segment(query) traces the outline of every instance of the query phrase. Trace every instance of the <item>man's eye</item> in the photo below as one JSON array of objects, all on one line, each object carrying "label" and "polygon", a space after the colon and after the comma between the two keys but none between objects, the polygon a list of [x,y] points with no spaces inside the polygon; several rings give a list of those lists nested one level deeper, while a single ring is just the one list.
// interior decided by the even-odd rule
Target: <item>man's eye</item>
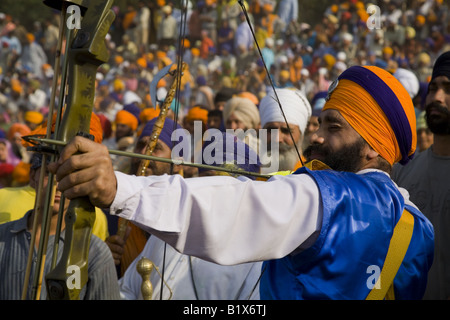
[{"label": "man's eye", "polygon": [[450,84],[447,84],[443,86],[443,87],[445,94],[450,94]]},{"label": "man's eye", "polygon": [[330,125],[329,127],[328,125],[328,130],[331,131],[336,131],[341,129],[341,127],[337,125]]}]

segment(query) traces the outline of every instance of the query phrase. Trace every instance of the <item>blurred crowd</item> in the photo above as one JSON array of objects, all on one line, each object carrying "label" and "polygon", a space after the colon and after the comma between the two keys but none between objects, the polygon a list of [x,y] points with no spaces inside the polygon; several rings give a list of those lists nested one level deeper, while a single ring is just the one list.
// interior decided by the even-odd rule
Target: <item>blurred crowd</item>
[{"label": "blurred crowd", "polygon": [[[257,107],[262,98],[271,90],[272,82],[276,88],[294,88],[301,91],[310,102],[313,112],[321,109],[325,101],[325,94],[332,81],[345,69],[354,65],[376,65],[394,74],[406,88],[414,102],[419,120],[424,108],[424,100],[434,61],[443,52],[450,50],[450,27],[448,23],[448,8],[442,0],[333,1],[323,13],[321,21],[311,24],[301,21],[297,0],[249,0],[244,2],[248,15],[244,14],[238,1],[207,0],[203,1],[181,1],[187,8],[179,8],[171,1],[158,0],[154,1],[139,1],[125,8],[112,7],[117,16],[105,40],[111,59],[97,70],[94,112],[100,119],[103,131],[103,143],[112,148],[126,150],[131,148],[144,125],[159,114],[159,107],[167,95],[172,79],[166,76],[156,83],[156,98],[150,95],[151,84],[157,73],[166,66],[177,63],[177,55],[181,54],[188,67],[182,76],[179,93],[171,105],[172,117],[177,119],[179,124],[189,130],[195,120],[202,121],[204,128],[235,128],[233,123],[245,122],[242,128],[260,128],[259,114],[248,112],[243,119],[231,119],[230,112],[224,112],[224,104],[233,97],[248,99]],[[28,184],[29,162],[30,155],[22,144],[21,137],[28,134],[45,121],[49,110],[60,22],[58,12],[45,22],[35,22],[32,29],[25,28],[21,17],[15,17],[0,12],[0,187],[21,186]],[[129,165],[117,158],[116,168],[127,172]],[[378,13],[367,13],[369,5],[375,5],[380,9]],[[369,23],[379,18],[379,28],[369,28]],[[257,47],[247,21],[247,17],[251,22],[258,45]],[[418,129],[426,129],[423,121],[418,121]]]}]

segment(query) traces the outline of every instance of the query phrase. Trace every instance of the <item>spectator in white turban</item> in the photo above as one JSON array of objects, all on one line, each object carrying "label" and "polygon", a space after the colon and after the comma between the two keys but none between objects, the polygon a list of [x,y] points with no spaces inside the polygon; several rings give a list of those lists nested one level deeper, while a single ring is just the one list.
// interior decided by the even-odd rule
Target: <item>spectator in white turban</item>
[{"label": "spectator in white turban", "polygon": [[240,129],[244,130],[245,138],[241,137],[243,141],[249,145],[254,151],[258,152],[258,147],[257,130],[260,129],[260,115],[257,106],[250,99],[241,97],[233,97],[225,103],[223,111],[223,117],[226,129],[236,130]]},{"label": "spectator in white turban", "polygon": [[407,91],[413,100],[418,93],[420,88],[420,84],[418,79],[416,75],[411,71],[407,69],[402,68],[398,68],[393,74],[393,75],[403,86]]},{"label": "spectator in white turban", "polygon": [[238,97],[233,97],[226,103],[223,110],[223,114],[225,125],[227,129],[241,129],[246,130],[251,128],[258,129],[260,125],[260,115],[258,109],[254,103],[250,100],[246,98]]},{"label": "spectator in white turban", "polygon": [[302,144],[303,138],[307,124],[312,112],[311,106],[308,100],[300,91],[291,89],[276,89],[276,95],[277,95],[286,118],[287,124],[286,123],[275,95],[273,91],[269,92],[261,101],[259,105],[259,109],[261,120],[261,127],[268,130],[267,135],[267,148],[269,153],[273,153],[271,139],[271,130],[278,129],[279,157],[279,171],[286,171],[293,170],[299,166],[300,161],[299,156],[302,156]]}]

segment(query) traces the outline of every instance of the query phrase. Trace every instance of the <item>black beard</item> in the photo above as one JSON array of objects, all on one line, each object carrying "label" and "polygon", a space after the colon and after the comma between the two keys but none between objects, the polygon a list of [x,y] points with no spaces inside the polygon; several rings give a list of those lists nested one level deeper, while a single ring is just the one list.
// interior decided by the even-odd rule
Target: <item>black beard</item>
[{"label": "black beard", "polygon": [[364,139],[361,138],[353,144],[342,148],[340,150],[334,151],[329,148],[320,144],[313,144],[308,147],[304,152],[304,156],[306,157],[308,162],[314,160],[310,158],[312,151],[321,155],[320,161],[324,162],[327,165],[334,170],[338,171],[355,172],[359,171],[361,167],[362,151],[367,144]]},{"label": "black beard", "polygon": [[[445,107],[441,104],[437,102],[432,102],[426,106],[426,122],[430,130],[433,134],[442,135],[450,135],[450,113],[449,109]],[[442,113],[441,115],[434,115],[436,114],[431,115],[430,113],[432,109],[435,109]]]}]

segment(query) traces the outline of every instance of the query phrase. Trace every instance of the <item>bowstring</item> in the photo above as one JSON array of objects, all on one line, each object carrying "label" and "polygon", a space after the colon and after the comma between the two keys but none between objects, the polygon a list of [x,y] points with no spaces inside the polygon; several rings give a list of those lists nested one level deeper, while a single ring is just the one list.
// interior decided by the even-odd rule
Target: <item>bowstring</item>
[{"label": "bowstring", "polygon": [[[184,37],[186,32],[188,0],[181,0],[181,15],[179,32],[178,43],[177,66],[178,71],[175,75],[174,81],[177,81],[177,87],[175,95],[174,116],[174,122],[172,130],[172,134],[176,130],[179,116],[181,88],[182,68],[183,64],[184,48]],[[164,282],[165,266],[166,258],[167,244],[165,241],[164,246],[163,259],[161,276],[160,299],[162,301],[164,286]],[[170,175],[172,175],[174,169],[174,165],[175,164],[171,163],[170,168]],[[172,140],[172,146],[176,143]]]},{"label": "bowstring", "polygon": [[[284,120],[297,154],[302,166],[305,166],[301,156],[289,125],[283,109],[277,93],[271,76],[264,59],[259,45],[251,23],[248,13],[242,0],[237,0],[244,14],[259,54],[261,58],[265,71],[270,83],[274,93],[275,97],[274,99],[277,103],[279,107],[282,114]],[[253,294],[257,287],[266,269],[267,264],[262,270],[252,290],[247,299],[249,300]]]},{"label": "bowstring", "polygon": [[273,81],[264,59],[259,45],[254,31],[252,25],[246,8],[242,0],[237,0],[245,16],[248,25],[257,48],[259,54],[263,63],[264,68],[272,88],[275,96],[274,100],[277,102],[290,135],[291,141],[292,139],[297,155],[303,167],[304,165],[302,158],[298,149],[297,143],[295,141],[291,130],[286,117],[274,85]]}]

